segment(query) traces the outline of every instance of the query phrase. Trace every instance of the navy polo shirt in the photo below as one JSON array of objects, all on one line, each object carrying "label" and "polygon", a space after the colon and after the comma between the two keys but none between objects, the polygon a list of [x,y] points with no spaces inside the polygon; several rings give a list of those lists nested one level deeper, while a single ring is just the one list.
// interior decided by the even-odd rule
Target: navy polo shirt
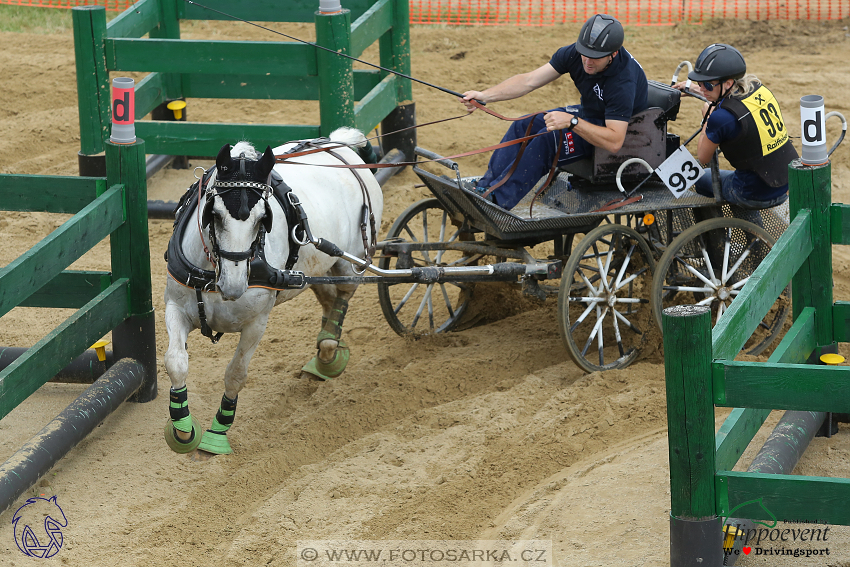
[{"label": "navy polo shirt", "polygon": [[639,63],[622,47],[608,68],[601,73],[590,75],[584,71],[580,55],[573,44],[561,48],[550,58],[550,64],[561,75],[569,73],[581,96],[582,118],[599,125],[604,124],[605,120],[629,121],[632,116],[648,107],[647,100],[648,83],[644,72]]}]

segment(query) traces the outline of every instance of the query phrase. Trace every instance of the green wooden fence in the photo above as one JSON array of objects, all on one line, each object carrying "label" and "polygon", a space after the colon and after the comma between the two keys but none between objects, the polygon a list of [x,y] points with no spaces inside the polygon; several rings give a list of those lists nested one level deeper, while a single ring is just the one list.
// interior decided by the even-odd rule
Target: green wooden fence
[{"label": "green wooden fence", "polygon": [[[295,41],[197,41],[180,39],[180,20],[211,20],[228,18],[205,8],[179,0],[141,0],[107,24],[104,7],[84,6],[73,9],[82,156],[101,153],[111,130],[109,71],[142,72],[150,73],[135,85],[135,117],[138,121],[150,113],[159,118],[167,101],[189,98],[319,100],[320,125],[268,125],[152,120],[136,122],[136,134],[146,141],[149,154],[215,156],[223,144],[246,139],[261,147],[291,140],[325,136],[340,125],[368,131],[412,100],[411,82],[382,70],[353,70],[351,60]],[[380,66],[410,75],[409,26],[408,0],[347,0],[346,9],[334,14],[317,14],[318,0],[250,1],[205,0],[202,4],[248,21],[301,22],[315,21],[317,45],[358,58],[372,43],[379,42]],[[274,39],[273,33],[239,22],[258,37]]]},{"label": "green wooden fence", "polygon": [[[831,203],[831,165],[808,167],[797,160],[789,166],[790,207],[792,222],[712,331],[709,313],[664,313],[665,370],[667,387],[671,491],[671,521],[711,521],[717,531],[710,536],[720,541],[720,519],[740,504],[762,497],[764,506],[780,520],[810,522],[815,519],[831,524],[850,525],[850,479],[731,471],[772,409],[801,410],[845,413],[850,411],[850,367],[806,365],[823,352],[833,352],[838,342],[850,342],[850,302],[833,302],[831,244],[850,244],[850,206]],[[792,285],[794,324],[767,362],[743,362],[733,360],[789,281]],[[770,521],[769,513],[757,506],[748,506],[735,513],[735,517]],[[716,435],[714,431],[714,407],[735,407]]]},{"label": "green wooden fence", "polygon": [[[113,331],[113,349],[117,360],[129,355],[143,363],[146,371],[145,382],[135,397],[136,401],[148,401],[156,397],[156,368],[147,213],[144,142],[120,146],[106,142],[107,178],[12,175],[0,175],[0,208],[9,211],[36,211],[74,214],[71,218],[24,254],[0,270],[0,317],[16,306],[70,308],[78,310],[0,373],[0,420],[107,332]],[[106,237],[110,238],[112,259],[110,272],[66,270],[69,266]]]}]

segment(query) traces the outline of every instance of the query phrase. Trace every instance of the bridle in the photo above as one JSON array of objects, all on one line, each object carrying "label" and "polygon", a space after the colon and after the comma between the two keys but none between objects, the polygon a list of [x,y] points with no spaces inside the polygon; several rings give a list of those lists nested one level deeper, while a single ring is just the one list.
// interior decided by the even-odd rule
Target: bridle
[{"label": "bridle", "polygon": [[[219,172],[208,183],[205,190],[203,211],[201,205],[202,200],[200,196],[201,186],[199,182],[198,217],[198,225],[205,254],[215,268],[217,278],[219,274],[220,259],[223,258],[237,263],[244,260],[248,262],[248,274],[250,278],[250,262],[255,258],[264,238],[264,233],[270,232],[273,218],[271,208],[268,201],[269,197],[272,193],[272,188],[268,183],[268,179],[263,183],[247,180],[245,172],[245,155],[243,152],[238,159],[239,169],[236,181],[222,181],[218,180]],[[248,191],[254,193],[264,202],[265,214],[256,236],[248,250],[237,252],[225,250],[220,247],[215,230],[215,223],[213,217],[213,208],[216,195],[222,198],[228,193],[236,190],[241,191],[240,200],[239,220],[247,220],[250,210],[248,206]],[[209,224],[209,238],[212,250],[208,249],[204,241],[202,229]]]}]

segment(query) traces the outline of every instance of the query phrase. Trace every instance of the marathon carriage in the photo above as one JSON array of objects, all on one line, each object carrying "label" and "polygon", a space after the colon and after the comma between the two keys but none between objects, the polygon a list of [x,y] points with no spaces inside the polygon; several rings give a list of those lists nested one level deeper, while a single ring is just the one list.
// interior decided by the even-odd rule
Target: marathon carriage
[{"label": "marathon carriage", "polygon": [[[435,174],[421,162],[412,169],[434,195],[411,206],[396,219],[380,249],[379,272],[391,277],[393,270],[432,270],[432,277],[413,282],[377,278],[380,305],[389,324],[397,333],[419,335],[450,331],[462,324],[477,283],[496,280],[516,282],[525,292],[542,298],[557,294],[559,331],[572,359],[587,372],[624,367],[634,361],[660,325],[662,309],[675,304],[710,305],[716,323],[788,224],[787,202],[773,209],[747,210],[685,190],[689,168],[670,176],[667,187],[656,174],[649,177],[637,161],[654,171],[681,146],[679,136],[667,132],[667,122],[675,119],[680,106],[680,91],[650,80],[649,108],[631,118],[624,147],[616,155],[595,147],[593,157],[568,165],[538,197],[536,187],[510,212],[503,209],[474,192],[476,178],[461,178],[457,163],[418,147],[417,155],[452,170]],[[790,293],[787,289],[744,348],[748,354],[759,354],[777,338],[790,309]],[[551,242],[545,258],[535,258],[532,247]],[[672,190],[681,188],[679,199]],[[627,194],[624,185],[634,188]]]}]

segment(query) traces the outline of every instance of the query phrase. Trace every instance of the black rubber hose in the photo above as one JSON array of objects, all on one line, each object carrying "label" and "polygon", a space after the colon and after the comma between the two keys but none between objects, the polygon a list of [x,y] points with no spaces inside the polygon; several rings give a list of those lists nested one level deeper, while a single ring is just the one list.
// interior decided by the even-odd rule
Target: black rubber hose
[{"label": "black rubber hose", "polygon": [[[114,359],[112,351],[105,351],[106,361],[100,361],[94,350],[90,349],[72,361],[49,381],[54,382],[91,384],[101,376],[113,365]],[[0,371],[5,369],[28,350],[27,348],[15,347],[0,347]]]},{"label": "black rubber hose", "polygon": [[145,376],[144,365],[131,359],[121,359],[18,451],[0,466],[0,513],[6,510],[75,446],[140,387]]},{"label": "black rubber hose", "polygon": [[[771,474],[791,474],[794,468],[810,442],[818,431],[826,416],[824,412],[796,411],[786,411],[752,462],[747,472]],[[746,541],[745,537],[735,538],[733,548],[727,551],[728,555],[724,564],[728,566],[734,565]],[[752,520],[728,518],[726,524],[739,529],[746,536],[755,526]]]}]

